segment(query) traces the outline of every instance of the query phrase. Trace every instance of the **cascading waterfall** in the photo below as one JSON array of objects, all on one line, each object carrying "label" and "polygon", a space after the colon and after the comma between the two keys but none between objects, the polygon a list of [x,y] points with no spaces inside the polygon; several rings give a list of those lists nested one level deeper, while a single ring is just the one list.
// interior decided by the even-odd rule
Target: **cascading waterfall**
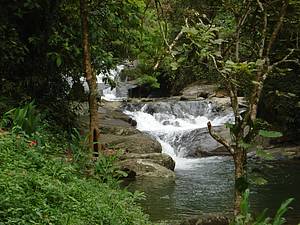
[{"label": "cascading waterfall", "polygon": [[[99,94],[101,98],[107,101],[121,101],[127,98],[128,96],[128,89],[134,88],[136,85],[131,84],[126,81],[122,81],[119,76],[122,71],[125,67],[125,65],[119,65],[114,69],[110,69],[109,71],[105,72],[101,72],[101,73],[97,75],[97,83]],[[82,82],[84,89],[86,93],[90,90],[87,83],[84,77],[81,77],[80,80]],[[104,78],[108,78],[116,83],[116,87],[113,88],[112,89],[110,85],[104,82]],[[72,78],[68,77],[67,80],[68,81],[70,86],[72,87],[73,83],[72,82]]]},{"label": "cascading waterfall", "polygon": [[176,163],[176,169],[189,169],[194,163],[198,163],[200,159],[192,158],[191,157],[196,150],[200,148],[209,151],[219,147],[219,144],[210,137],[207,131],[207,122],[211,121],[212,125],[217,127],[222,125],[232,119],[232,113],[229,112],[215,105],[209,101],[204,100],[202,101],[178,101],[174,102],[170,101],[166,102],[160,102],[148,103],[141,105],[128,105],[125,109],[124,113],[128,115],[137,121],[137,129],[148,133],[157,139],[160,143],[164,152],[172,157]]},{"label": "cascading waterfall", "polygon": [[[133,191],[138,190],[144,192],[147,197],[147,201],[143,202],[145,211],[150,214],[152,221],[167,221],[167,224],[174,224],[173,221],[179,221],[185,218],[205,213],[216,213],[228,214],[232,213],[234,186],[233,182],[234,166],[230,157],[217,157],[201,158],[193,157],[198,148],[208,151],[218,148],[218,143],[211,138],[207,131],[206,125],[209,120],[217,132],[223,132],[221,125],[227,122],[232,122],[233,118],[232,112],[228,109],[218,106],[208,100],[196,101],[174,101],[170,100],[166,101],[137,104],[128,104],[123,111],[137,121],[137,128],[142,131],[148,133],[157,139],[162,146],[163,152],[170,155],[176,161],[176,182],[163,182],[163,180],[156,181],[151,178],[149,181],[142,179],[130,184]],[[265,208],[273,208],[278,205],[286,198],[286,189],[293,196],[299,198],[299,183],[300,177],[295,175],[294,171],[300,170],[298,164],[291,168],[275,170],[265,173],[273,176],[268,176],[269,186],[266,188],[252,187],[253,194],[251,205],[256,210],[261,211]],[[120,96],[117,91],[111,91],[110,87],[107,87],[104,98],[111,101],[120,100]],[[294,212],[289,216],[299,222],[300,208],[296,204],[293,206]],[[291,180],[289,174],[294,174]],[[226,131],[222,136],[226,135]]]}]

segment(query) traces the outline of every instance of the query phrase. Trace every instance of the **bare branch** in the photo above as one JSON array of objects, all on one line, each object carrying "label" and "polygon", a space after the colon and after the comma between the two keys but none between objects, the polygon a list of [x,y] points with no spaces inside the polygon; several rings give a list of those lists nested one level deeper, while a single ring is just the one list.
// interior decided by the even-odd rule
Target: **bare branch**
[{"label": "bare branch", "polygon": [[[166,41],[168,48],[167,53],[170,53],[174,59],[174,57],[175,57],[173,53],[172,55],[172,50],[173,48],[176,44],[178,40],[182,37],[183,33],[182,29],[177,35],[171,44],[170,46]],[[157,70],[160,64],[161,60],[161,59],[160,57],[153,68],[155,70]]]},{"label": "bare branch", "polygon": [[210,134],[215,140],[221,144],[229,151],[231,155],[234,155],[235,151],[234,153],[234,148],[222,137],[216,133],[212,130],[212,126],[210,122],[207,123],[208,130]]},{"label": "bare branch", "polygon": [[262,2],[261,4],[260,0],[257,0],[257,2],[260,8],[264,15],[264,20],[263,24],[262,37],[259,53],[259,57],[262,58],[263,58],[263,56],[265,45],[267,29],[268,20],[267,19],[267,14],[264,8]]},{"label": "bare branch", "polygon": [[289,57],[294,53],[295,49],[291,49],[289,53],[282,59],[281,60],[276,62],[272,64],[270,70],[272,70],[272,69],[280,64],[289,62],[293,62],[299,64],[299,59],[295,60],[288,60]]},{"label": "bare branch", "polygon": [[226,76],[219,70],[215,57],[211,54],[208,55],[212,58],[212,59],[215,67],[218,72],[226,79]]}]

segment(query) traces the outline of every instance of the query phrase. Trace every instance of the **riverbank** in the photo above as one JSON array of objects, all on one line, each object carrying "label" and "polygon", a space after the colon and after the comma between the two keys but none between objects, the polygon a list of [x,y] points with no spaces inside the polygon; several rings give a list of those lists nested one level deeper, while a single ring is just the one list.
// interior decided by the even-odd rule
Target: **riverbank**
[{"label": "riverbank", "polygon": [[86,152],[81,152],[79,142],[75,143],[76,140],[68,140],[73,143],[71,150],[61,134],[59,139],[44,130],[39,135],[39,140],[32,139],[22,135],[17,135],[0,131],[0,188],[1,192],[0,199],[0,218],[1,224],[109,224],[121,224],[125,225],[136,224],[150,225],[146,216],[136,202],[140,198],[140,194],[134,194],[119,188],[113,174],[104,173],[95,169],[106,166],[103,160],[98,162],[93,165],[89,163],[88,170],[85,164]]}]

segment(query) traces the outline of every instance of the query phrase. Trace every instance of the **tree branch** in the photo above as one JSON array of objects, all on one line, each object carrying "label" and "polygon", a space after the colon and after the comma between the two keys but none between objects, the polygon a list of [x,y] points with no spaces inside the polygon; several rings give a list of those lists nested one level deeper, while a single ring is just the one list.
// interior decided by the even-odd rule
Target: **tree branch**
[{"label": "tree branch", "polygon": [[[170,45],[166,42],[165,42],[168,48],[167,53],[170,53],[174,59],[175,56],[172,54],[172,50],[174,46],[175,46],[177,42],[182,36],[184,32],[183,31],[182,29],[177,35],[173,41]],[[157,70],[159,66],[162,59],[160,58],[159,58],[156,63],[154,67],[153,66],[153,70]],[[187,17],[185,20],[185,21],[187,25]]]},{"label": "tree branch", "polygon": [[271,65],[270,70],[272,70],[272,69],[280,64],[289,62],[293,62],[297,64],[299,64],[299,59],[293,60],[288,60],[289,57],[294,53],[295,49],[291,49],[289,53],[282,59],[281,60],[276,62]]},{"label": "tree branch", "polygon": [[266,50],[266,56],[269,57],[270,52],[273,45],[281,28],[284,21],[284,18],[286,14],[288,4],[288,0],[282,0],[282,6],[280,14],[279,19],[274,29],[268,44],[268,46]]},{"label": "tree branch", "polygon": [[261,4],[260,0],[257,0],[257,2],[260,8],[264,15],[264,20],[263,24],[262,37],[259,53],[259,57],[262,58],[263,58],[263,56],[265,45],[267,29],[268,20],[267,19],[267,14],[264,8],[262,2]]},{"label": "tree branch", "polygon": [[222,137],[216,133],[212,130],[212,126],[210,122],[207,123],[208,130],[210,134],[215,140],[221,144],[229,151],[231,155],[234,155],[235,151],[234,153],[234,148]]}]

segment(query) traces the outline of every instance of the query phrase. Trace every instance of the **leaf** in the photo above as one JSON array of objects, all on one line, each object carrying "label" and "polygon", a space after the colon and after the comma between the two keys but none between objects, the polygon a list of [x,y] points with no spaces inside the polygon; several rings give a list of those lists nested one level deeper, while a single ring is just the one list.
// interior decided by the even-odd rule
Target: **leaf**
[{"label": "leaf", "polygon": [[277,212],[273,222],[273,225],[282,225],[285,221],[284,217],[283,219],[282,217],[284,213],[288,210],[288,206],[294,199],[292,198],[287,199],[285,202],[283,202]]},{"label": "leaf", "polygon": [[246,216],[248,214],[249,210],[249,196],[250,192],[249,189],[246,189],[244,193],[243,194],[243,198],[240,206],[241,212],[242,215]]},{"label": "leaf", "polygon": [[214,44],[221,44],[225,41],[222,39],[218,39],[210,41]]},{"label": "leaf", "polygon": [[199,31],[195,28],[193,27],[183,27],[182,30],[182,32],[194,35],[198,34]]},{"label": "leaf", "polygon": [[248,143],[245,143],[245,142],[241,140],[239,143],[240,146],[245,149],[249,149],[249,148],[253,147],[253,145]]},{"label": "leaf", "polygon": [[171,69],[174,71],[178,69],[179,65],[177,62],[172,62],[171,64],[170,62]]},{"label": "leaf", "polygon": [[254,177],[252,180],[254,184],[262,186],[263,185],[265,185],[269,182],[267,180],[262,177]]},{"label": "leaf", "polygon": [[280,132],[275,131],[259,130],[259,133],[258,134],[263,137],[271,138],[275,138],[283,136],[282,135],[282,133]]},{"label": "leaf", "polygon": [[261,82],[254,81],[250,81],[255,85],[259,85],[257,86],[261,85]]},{"label": "leaf", "polygon": [[265,64],[265,60],[258,59],[256,62],[256,65],[259,67]]},{"label": "leaf", "polygon": [[273,160],[274,158],[274,156],[270,153],[266,151],[265,151],[262,149],[258,148],[256,151],[256,155],[261,158],[264,159],[269,160]]},{"label": "leaf", "polygon": [[62,63],[62,59],[60,55],[57,55],[56,61],[56,65],[59,67],[60,67]]}]

